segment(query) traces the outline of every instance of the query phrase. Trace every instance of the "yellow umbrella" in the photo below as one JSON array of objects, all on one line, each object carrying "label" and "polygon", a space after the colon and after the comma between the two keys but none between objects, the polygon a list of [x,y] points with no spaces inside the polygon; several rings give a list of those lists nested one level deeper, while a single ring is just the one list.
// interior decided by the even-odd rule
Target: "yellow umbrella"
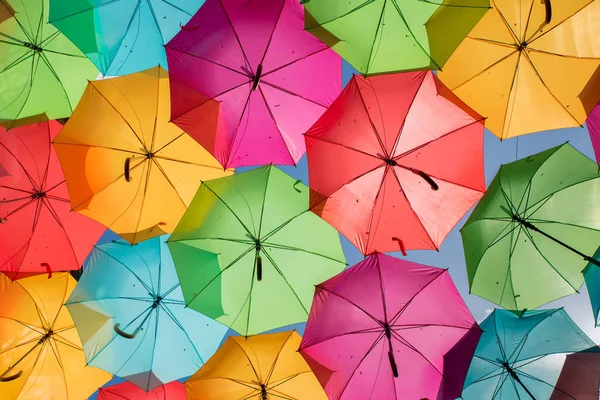
[{"label": "yellow umbrella", "polygon": [[[135,74],[90,82],[78,106],[54,142],[65,175],[73,209],[102,223],[131,243],[135,243],[170,232],[174,229],[193,197],[201,181],[231,175],[234,170],[224,170],[212,155],[174,124],[170,123],[170,92],[167,72],[159,67]],[[206,125],[216,126],[219,104],[215,101],[206,117]]]},{"label": "yellow umbrella", "polygon": [[35,276],[12,282],[6,275],[0,273],[0,400],[70,400],[83,400],[111,379],[111,374],[96,368],[87,366],[83,349],[72,319],[64,305],[77,282],[67,273],[56,273],[49,279],[44,275]]},{"label": "yellow umbrella", "polygon": [[249,337],[237,336],[229,337],[217,352],[185,383],[188,400],[276,400],[280,399],[309,400],[327,400],[325,393],[303,357],[297,351],[302,338],[294,331],[280,333],[264,334]]},{"label": "yellow umbrella", "polygon": [[493,8],[488,11],[454,53],[438,76],[449,88],[478,113],[487,118],[486,127],[502,139],[534,132],[581,125],[600,97],[600,0],[491,0]]}]

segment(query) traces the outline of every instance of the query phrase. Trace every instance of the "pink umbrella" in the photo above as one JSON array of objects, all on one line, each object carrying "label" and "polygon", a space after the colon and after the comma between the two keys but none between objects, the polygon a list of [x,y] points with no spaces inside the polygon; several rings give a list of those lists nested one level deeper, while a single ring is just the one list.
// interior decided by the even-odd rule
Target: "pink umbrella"
[{"label": "pink umbrella", "polygon": [[479,339],[481,331],[456,289],[447,271],[402,260],[381,254],[374,254],[347,270],[317,286],[314,299],[300,351],[311,367],[331,400],[386,399],[421,399],[442,400],[460,397],[465,377]]},{"label": "pink umbrella", "polygon": [[[304,30],[304,11],[299,1],[285,0],[207,0],[185,27],[166,46],[169,71],[171,79],[172,109],[172,121],[192,136],[216,157],[224,167],[252,166],[271,163],[289,165],[295,164],[305,152],[303,135],[341,92],[341,58],[315,37]],[[215,112],[219,112],[217,126],[207,122]],[[219,111],[207,101],[213,97],[221,103]]]},{"label": "pink umbrella", "polygon": [[597,162],[600,163],[600,101],[588,116],[586,123],[592,143]]}]

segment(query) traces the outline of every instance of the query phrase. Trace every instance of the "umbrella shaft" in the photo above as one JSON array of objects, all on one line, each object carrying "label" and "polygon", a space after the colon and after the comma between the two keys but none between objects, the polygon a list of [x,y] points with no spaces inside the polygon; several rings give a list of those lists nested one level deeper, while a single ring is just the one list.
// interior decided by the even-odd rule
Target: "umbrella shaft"
[{"label": "umbrella shaft", "polygon": [[519,377],[515,374],[514,376],[515,380],[526,392],[531,398],[532,400],[536,400],[536,399],[526,386],[523,384]]},{"label": "umbrella shaft", "polygon": [[29,350],[18,360],[3,373],[0,376],[0,377],[4,377],[5,376],[21,362],[35,350],[39,345],[43,343],[43,341],[39,341]]}]

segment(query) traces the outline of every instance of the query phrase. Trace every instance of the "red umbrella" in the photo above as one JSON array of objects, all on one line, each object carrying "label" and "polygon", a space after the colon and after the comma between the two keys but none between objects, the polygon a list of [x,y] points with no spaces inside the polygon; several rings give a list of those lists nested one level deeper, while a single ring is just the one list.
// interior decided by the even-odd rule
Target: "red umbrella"
[{"label": "red umbrella", "polygon": [[563,367],[549,400],[570,400],[574,399],[581,400],[598,400],[599,396],[600,374],[600,348],[594,347],[583,351],[570,354],[566,357]]},{"label": "red umbrella", "polygon": [[54,121],[47,121],[6,131],[0,127],[0,159],[7,174],[0,176],[0,270],[13,279],[26,275],[79,269],[93,246],[105,230],[103,226],[84,216],[71,211],[68,192],[63,173],[51,142],[62,126]]},{"label": "red umbrella", "polygon": [[485,190],[483,159],[483,141],[484,119],[458,99],[430,72],[421,71],[366,78],[355,75],[334,103],[305,135],[307,148],[311,197],[311,209],[332,225],[359,248],[363,254],[413,249],[437,249],[450,231],[460,219],[480,198]]},{"label": "red umbrella", "polygon": [[99,389],[98,394],[98,400],[187,400],[186,391],[184,385],[177,381],[173,381],[173,382],[157,387],[152,390],[147,392],[131,383],[127,382]]}]

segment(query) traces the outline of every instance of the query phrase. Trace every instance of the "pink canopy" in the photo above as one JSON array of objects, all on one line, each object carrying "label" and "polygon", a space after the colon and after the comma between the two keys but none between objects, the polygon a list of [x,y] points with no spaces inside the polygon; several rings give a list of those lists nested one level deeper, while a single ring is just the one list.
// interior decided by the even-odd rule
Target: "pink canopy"
[{"label": "pink canopy", "polygon": [[[341,90],[341,58],[315,37],[304,30],[303,7],[298,0],[207,0],[191,20],[166,46],[171,85],[172,121],[192,136],[216,157],[224,167],[252,166],[271,163],[289,165],[295,164],[305,152],[303,135],[334,100]],[[213,97],[221,103],[218,111],[207,101]],[[219,115],[216,128],[209,116]]]},{"label": "pink canopy", "polygon": [[600,101],[588,116],[586,123],[588,128],[589,134],[591,139],[597,162],[600,163]]},{"label": "pink canopy", "polygon": [[460,397],[465,377],[479,339],[481,331],[456,289],[447,271],[402,260],[382,254],[375,254],[316,287],[315,296],[300,351],[311,367],[331,400],[398,399],[421,399],[442,400]]}]

